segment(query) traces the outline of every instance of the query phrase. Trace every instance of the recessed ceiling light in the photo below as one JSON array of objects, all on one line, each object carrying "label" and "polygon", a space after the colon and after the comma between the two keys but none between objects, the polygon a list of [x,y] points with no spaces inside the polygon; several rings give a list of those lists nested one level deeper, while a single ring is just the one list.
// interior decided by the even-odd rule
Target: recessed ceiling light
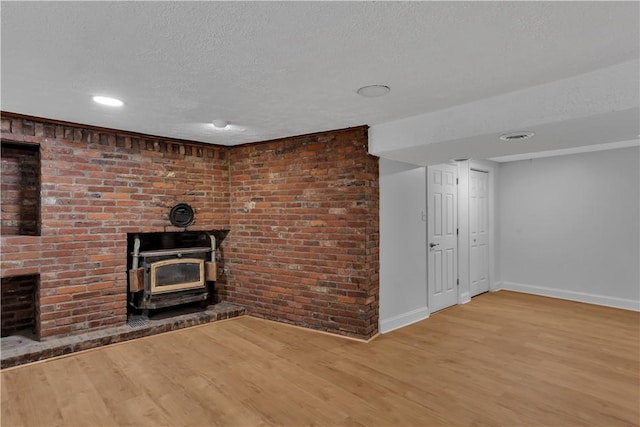
[{"label": "recessed ceiling light", "polygon": [[358,94],[365,97],[377,97],[385,95],[390,92],[390,87],[383,85],[372,85],[368,86],[364,86],[357,90]]},{"label": "recessed ceiling light", "polygon": [[114,98],[102,96],[93,96],[92,98],[94,102],[98,103],[102,105],[118,107],[123,105],[124,104],[121,100]]},{"label": "recessed ceiling light", "polygon": [[229,124],[228,121],[224,120],[213,120],[212,122],[213,126],[219,129],[223,129],[228,127]]},{"label": "recessed ceiling light", "polygon": [[501,140],[510,142],[511,141],[518,141],[525,140],[531,138],[535,135],[535,133],[530,131],[518,131],[516,132],[512,132],[504,134],[499,137]]}]

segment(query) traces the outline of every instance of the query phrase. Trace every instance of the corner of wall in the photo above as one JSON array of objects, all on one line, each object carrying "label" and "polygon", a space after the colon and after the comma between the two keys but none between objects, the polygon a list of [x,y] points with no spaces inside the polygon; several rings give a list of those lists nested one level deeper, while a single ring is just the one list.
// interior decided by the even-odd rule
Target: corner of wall
[{"label": "corner of wall", "polygon": [[381,320],[379,329],[381,334],[384,334],[420,321],[429,317],[429,310],[427,306],[389,318]]}]

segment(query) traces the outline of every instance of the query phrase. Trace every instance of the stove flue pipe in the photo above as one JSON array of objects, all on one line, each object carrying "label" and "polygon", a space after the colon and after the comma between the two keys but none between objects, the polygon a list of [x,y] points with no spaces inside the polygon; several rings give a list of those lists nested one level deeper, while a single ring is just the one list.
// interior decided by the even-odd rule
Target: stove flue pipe
[{"label": "stove flue pipe", "polygon": [[[205,277],[207,281],[214,282],[217,280],[216,252],[216,240],[214,236],[207,232],[204,233],[210,238],[211,246],[211,260],[205,263]],[[213,291],[212,289],[210,295],[213,295]]]},{"label": "stove flue pipe", "polygon": [[215,236],[214,236],[207,232],[205,232],[210,239],[212,251],[211,249],[211,262],[215,262],[216,260],[216,241]]},{"label": "stove flue pipe", "polygon": [[134,248],[132,256],[133,257],[132,262],[132,269],[134,270],[138,268],[139,264],[139,259],[140,245],[141,245],[139,236],[137,233],[134,238]]}]

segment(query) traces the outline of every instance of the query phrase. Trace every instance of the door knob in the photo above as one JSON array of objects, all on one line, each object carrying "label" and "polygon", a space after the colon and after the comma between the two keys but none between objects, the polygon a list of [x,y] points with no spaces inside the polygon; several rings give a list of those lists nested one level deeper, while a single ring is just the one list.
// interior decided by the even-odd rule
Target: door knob
[{"label": "door knob", "polygon": [[432,248],[439,245],[439,243],[431,243],[430,242],[429,247]]}]

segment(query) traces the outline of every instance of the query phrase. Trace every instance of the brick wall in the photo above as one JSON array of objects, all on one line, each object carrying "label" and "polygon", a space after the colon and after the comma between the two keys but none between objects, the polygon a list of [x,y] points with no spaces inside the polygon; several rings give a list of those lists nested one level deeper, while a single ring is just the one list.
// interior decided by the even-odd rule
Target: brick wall
[{"label": "brick wall", "polygon": [[1,269],[3,277],[33,274],[40,274],[39,302],[41,339],[126,322],[126,300],[127,232],[175,231],[167,219],[169,208],[180,201],[191,204],[196,212],[196,222],[190,229],[227,229],[229,224],[228,148],[149,137],[102,129],[67,125],[2,114],[2,141],[39,144],[41,168],[41,236],[22,236],[2,235]]},{"label": "brick wall", "polygon": [[363,127],[230,148],[51,121],[4,113],[2,117],[2,141],[40,145],[41,193],[41,235],[33,236],[1,235],[1,276],[40,275],[40,288],[37,296],[41,339],[126,322],[127,233],[144,232],[183,231],[170,226],[167,216],[170,207],[179,201],[193,205],[197,220],[188,230],[231,229],[222,246],[223,267],[229,271],[216,282],[216,297],[245,305],[253,315],[362,338],[370,337],[378,330],[378,180],[377,159],[367,154],[367,131]]},{"label": "brick wall", "polygon": [[230,272],[224,297],[247,307],[252,315],[352,336],[368,338],[377,332],[378,316],[378,160],[367,154],[367,130],[362,127],[345,130],[238,147],[231,151],[231,233],[227,250],[227,264]]}]

